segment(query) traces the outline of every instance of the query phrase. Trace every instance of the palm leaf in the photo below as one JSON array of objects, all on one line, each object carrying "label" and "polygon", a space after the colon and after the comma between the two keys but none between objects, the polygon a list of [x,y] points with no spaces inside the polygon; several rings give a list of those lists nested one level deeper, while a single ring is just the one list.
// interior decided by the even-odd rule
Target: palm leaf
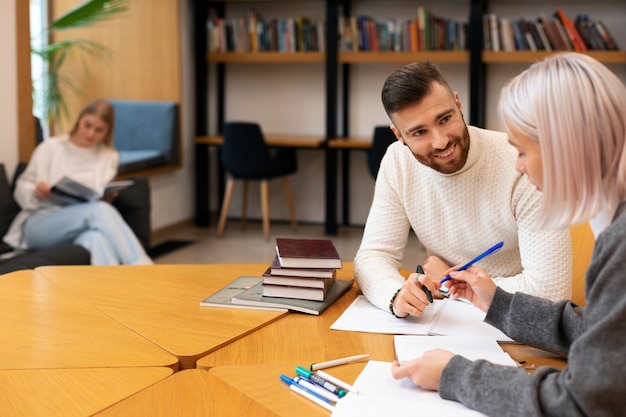
[{"label": "palm leaf", "polygon": [[52,21],[51,28],[54,30],[63,30],[84,27],[96,22],[101,21],[115,14],[127,10],[126,0],[87,0]]},{"label": "palm leaf", "polygon": [[[79,93],[79,89],[71,78],[62,75],[61,68],[69,55],[74,51],[81,60],[84,72],[88,75],[88,67],[85,57],[89,56],[101,59],[110,57],[110,52],[107,48],[96,42],[80,39],[71,39],[53,43],[39,49],[33,48],[32,53],[41,57],[48,65],[48,71],[43,103],[47,121],[59,120],[60,116],[69,117],[66,103],[61,92],[61,86],[65,87]],[[127,10],[127,0],[87,0],[52,21],[48,31],[73,29],[85,27],[106,19],[113,15]]]}]

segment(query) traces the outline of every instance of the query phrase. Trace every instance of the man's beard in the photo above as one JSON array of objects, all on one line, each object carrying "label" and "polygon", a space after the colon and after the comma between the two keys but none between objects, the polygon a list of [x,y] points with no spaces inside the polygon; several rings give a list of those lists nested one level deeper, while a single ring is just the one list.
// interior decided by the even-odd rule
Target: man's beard
[{"label": "man's beard", "polygon": [[[460,170],[466,164],[470,146],[469,133],[466,125],[462,136],[452,137],[445,149],[433,152],[426,156],[413,153],[414,157],[421,163],[440,173],[447,174],[451,174]],[[437,158],[432,155],[436,154],[441,154],[450,150],[450,148],[456,146],[455,152],[456,152],[455,158],[451,161],[447,161],[443,164],[439,162]]]}]

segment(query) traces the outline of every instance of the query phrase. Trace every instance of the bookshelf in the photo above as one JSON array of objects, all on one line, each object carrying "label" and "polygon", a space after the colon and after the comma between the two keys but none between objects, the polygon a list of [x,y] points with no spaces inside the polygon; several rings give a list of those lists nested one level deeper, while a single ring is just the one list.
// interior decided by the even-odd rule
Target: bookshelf
[{"label": "bookshelf", "polygon": [[[309,132],[306,126],[292,126],[289,132],[268,132],[291,134],[296,137],[314,134],[324,138],[324,220],[327,234],[337,233],[339,177],[341,181],[342,222],[350,225],[350,178],[360,173],[358,166],[349,166],[354,157],[350,152],[368,148],[363,144],[375,124],[389,123],[380,105],[379,94],[384,77],[400,65],[419,60],[430,60],[441,65],[447,76],[452,72],[454,88],[460,85],[460,92],[469,124],[495,128],[491,120],[497,117],[494,97],[507,79],[550,53],[543,51],[494,52],[483,49],[483,17],[488,11],[511,18],[521,17],[536,18],[541,12],[550,15],[560,6],[556,0],[528,0],[522,3],[512,0],[467,0],[462,2],[450,0],[426,0],[422,3],[440,15],[467,22],[466,50],[446,51],[343,51],[337,40],[340,20],[350,16],[365,15],[382,20],[390,16],[411,16],[419,5],[411,0],[391,0],[384,2],[369,0],[312,0],[300,2],[281,0],[227,0],[221,1],[193,0],[194,27],[193,31],[196,84],[196,135],[198,139],[196,157],[196,224],[208,225],[209,159],[206,147],[211,145],[200,138],[219,135],[221,125],[231,105],[231,93],[227,88],[227,78],[247,68],[250,73],[279,71],[288,78],[293,72],[309,72],[322,97],[314,110],[307,112],[307,118],[315,118],[320,132]],[[269,19],[273,13],[282,16],[302,14],[326,21],[325,43],[322,51],[288,53],[271,51],[247,52],[207,52],[207,17],[212,16],[227,16],[228,9],[241,9],[248,6],[260,10],[263,15],[268,4],[271,11],[264,16]],[[563,7],[568,14],[587,13],[593,18],[608,18],[606,22],[621,49],[617,51],[591,51],[587,53],[626,75],[626,34],[622,33],[626,11],[624,7],[611,0],[598,0],[594,2],[576,0]],[[369,206],[371,194],[367,191],[357,214],[362,222],[364,206]],[[278,85],[275,90],[293,88]],[[373,116],[370,112],[381,110]]]}]

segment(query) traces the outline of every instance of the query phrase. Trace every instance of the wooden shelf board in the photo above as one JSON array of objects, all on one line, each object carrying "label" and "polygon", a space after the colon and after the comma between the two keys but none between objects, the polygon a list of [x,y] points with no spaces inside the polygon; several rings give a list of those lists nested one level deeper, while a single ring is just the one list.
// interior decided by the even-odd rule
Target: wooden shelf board
[{"label": "wooden shelf board", "polygon": [[340,63],[375,63],[379,62],[386,63],[408,63],[418,61],[423,61],[428,60],[439,63],[458,63],[463,64],[469,62],[469,53],[466,51],[432,51],[410,52],[384,52],[379,51],[375,52],[340,52],[338,59]]},{"label": "wooden shelf board", "polygon": [[321,63],[325,62],[325,54],[322,52],[296,52],[292,53],[274,52],[255,52],[245,53],[230,52],[226,53],[207,53],[207,60],[210,62],[237,63]]},{"label": "wooden shelf board", "polygon": [[[544,51],[518,51],[506,52],[482,51],[483,61],[488,64],[493,63],[530,63],[535,62],[553,54],[567,51],[554,51],[550,52]],[[626,51],[588,51],[584,53],[604,63],[626,63]]]},{"label": "wooden shelf board", "polygon": [[[318,148],[322,146],[324,142],[324,139],[320,137],[296,135],[265,135],[265,140],[268,145],[274,147],[284,147],[307,148]],[[218,146],[223,144],[223,136],[199,136],[195,138],[195,144],[206,145],[216,145]]]}]

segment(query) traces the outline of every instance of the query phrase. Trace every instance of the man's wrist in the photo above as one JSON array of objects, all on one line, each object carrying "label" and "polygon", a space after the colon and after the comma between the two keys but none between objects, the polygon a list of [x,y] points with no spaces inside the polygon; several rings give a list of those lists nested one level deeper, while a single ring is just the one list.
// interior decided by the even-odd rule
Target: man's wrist
[{"label": "man's wrist", "polygon": [[402,288],[402,287],[395,292],[390,301],[389,308],[390,311],[392,315],[393,315],[397,318],[403,318],[395,314],[393,306],[394,306],[394,304],[395,300]]}]

